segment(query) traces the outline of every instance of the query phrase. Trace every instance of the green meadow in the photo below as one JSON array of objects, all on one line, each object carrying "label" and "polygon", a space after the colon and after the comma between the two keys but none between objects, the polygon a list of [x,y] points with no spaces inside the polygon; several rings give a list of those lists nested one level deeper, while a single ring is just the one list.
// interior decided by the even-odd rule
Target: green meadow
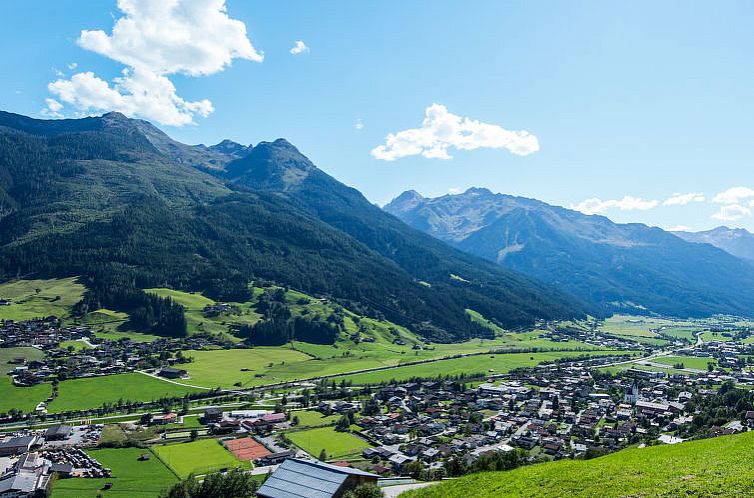
[{"label": "green meadow", "polygon": [[[162,492],[174,484],[178,479],[149,449],[137,448],[123,448],[119,449],[107,449],[91,450],[86,453],[99,461],[103,466],[112,470],[112,477],[99,479],[81,478],[59,479],[54,482],[52,493],[52,498],[96,498],[102,496],[124,498],[155,498]],[[138,458],[145,453],[149,454],[151,458],[142,461]],[[112,483],[112,488],[106,491],[102,490],[105,483]]]},{"label": "green meadow", "polygon": [[360,456],[363,449],[364,449],[372,446],[364,440],[350,433],[344,432],[336,432],[331,426],[286,433],[287,437],[296,445],[314,457],[318,457],[323,449],[327,452],[328,459],[332,459],[356,456]]},{"label": "green meadow", "polygon": [[583,355],[598,356],[617,354],[626,354],[631,352],[598,350],[600,351],[566,352],[521,353],[488,354],[441,360],[431,362],[351,375],[346,375],[341,378],[351,381],[356,385],[372,384],[394,380],[399,381],[404,381],[414,377],[429,378],[441,376],[451,376],[463,374],[472,375],[478,375],[504,373],[516,368],[534,366],[545,361],[552,361],[562,358],[579,356]]},{"label": "green meadow", "polygon": [[165,396],[179,397],[192,392],[198,392],[202,390],[178,385],[138,373],[131,373],[94,377],[73,379],[64,381],[59,384],[59,396],[48,405],[48,410],[54,413],[66,411],[97,408],[106,403],[116,403],[120,400],[143,401],[155,400]]}]

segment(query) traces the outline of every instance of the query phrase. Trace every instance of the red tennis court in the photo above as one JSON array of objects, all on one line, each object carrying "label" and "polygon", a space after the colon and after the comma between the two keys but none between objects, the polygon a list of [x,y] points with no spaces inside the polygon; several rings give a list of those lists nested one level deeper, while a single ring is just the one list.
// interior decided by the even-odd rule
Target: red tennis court
[{"label": "red tennis court", "polygon": [[224,446],[236,456],[240,460],[254,460],[272,454],[266,447],[249,437],[223,441]]}]

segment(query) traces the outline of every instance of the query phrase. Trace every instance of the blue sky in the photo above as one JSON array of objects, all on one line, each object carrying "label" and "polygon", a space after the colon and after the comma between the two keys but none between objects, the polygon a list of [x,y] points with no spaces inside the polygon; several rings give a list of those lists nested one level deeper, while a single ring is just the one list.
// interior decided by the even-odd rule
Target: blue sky
[{"label": "blue sky", "polygon": [[[100,114],[65,84],[50,90],[49,83],[73,81],[75,74],[89,72],[110,85],[129,66],[135,85],[148,85],[137,77],[148,75],[157,84],[172,82],[178,97],[195,106],[173,118],[194,121],[183,126],[161,125],[171,136],[188,143],[215,143],[226,137],[246,144],[285,136],[320,167],[381,205],[410,187],[426,195],[441,195],[475,186],[601,213],[621,222],[638,221],[667,228],[681,225],[697,230],[724,224],[754,229],[754,124],[754,22],[754,5],[750,2],[535,2],[385,1],[259,2],[227,0],[227,17],[246,26],[245,40],[235,36],[200,63],[171,46],[128,54],[103,44],[104,37],[81,44],[81,30],[102,30],[105,38],[124,14],[113,0],[62,0],[33,2],[5,0],[0,4],[0,32],[5,70],[0,81],[0,109],[41,117],[53,113],[44,99],[56,99],[55,115]],[[370,153],[391,133],[420,128],[426,111],[433,103],[443,107],[438,128],[396,135],[400,143],[381,159]],[[442,135],[453,116],[470,118],[462,138]],[[127,99],[123,103],[134,116],[150,112]],[[301,39],[309,49],[295,56],[289,51]],[[216,37],[229,31],[220,19]],[[428,138],[441,149],[415,143]],[[533,135],[525,140],[515,133],[523,129]],[[233,59],[230,65],[222,63],[223,50]],[[143,7],[147,0],[122,0]],[[180,0],[179,4],[197,4],[199,0]]]}]

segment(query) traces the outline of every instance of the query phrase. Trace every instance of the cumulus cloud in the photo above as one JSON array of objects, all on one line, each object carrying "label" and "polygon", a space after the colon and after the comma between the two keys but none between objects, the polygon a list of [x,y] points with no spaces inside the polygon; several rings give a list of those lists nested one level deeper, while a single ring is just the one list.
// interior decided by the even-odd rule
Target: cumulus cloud
[{"label": "cumulus cloud", "polygon": [[625,196],[621,199],[617,199],[603,200],[597,197],[584,200],[576,205],[572,205],[571,208],[586,214],[602,214],[612,209],[617,209],[623,211],[628,211],[639,210],[643,211],[655,208],[660,203],[655,200],[650,200],[629,196]]},{"label": "cumulus cloud", "polygon": [[691,228],[685,225],[675,225],[677,226],[667,228],[664,230],[671,232],[682,232],[689,231],[690,229]]},{"label": "cumulus cloud", "polygon": [[752,212],[750,208],[739,204],[722,205],[718,211],[711,218],[722,221],[735,221],[752,215]]},{"label": "cumulus cloud", "polygon": [[735,221],[752,215],[752,208],[754,208],[754,189],[741,186],[737,186],[728,189],[715,195],[711,202],[721,205],[718,211],[711,218],[721,221]]},{"label": "cumulus cloud", "polygon": [[305,53],[308,53],[310,50],[308,46],[302,41],[301,40],[297,40],[294,44],[294,46],[288,51],[293,55],[297,55]]},{"label": "cumulus cloud", "polygon": [[67,79],[61,78],[48,85],[49,91],[61,101],[85,112],[116,110],[128,115],[138,115],[162,124],[179,126],[192,123],[195,115],[206,116],[214,110],[210,100],[188,101],[177,95],[175,87],[168,76],[178,74],[196,77],[215,74],[225,69],[235,58],[259,62],[263,60],[263,54],[256,50],[247,36],[245,23],[228,17],[225,0],[118,0],[117,6],[125,15],[116,21],[110,35],[101,30],[83,30],[77,42],[81,47],[117,61],[126,66],[121,75],[109,83],[90,72],[80,72]]},{"label": "cumulus cloud", "polygon": [[727,190],[719,193],[713,197],[712,202],[720,204],[737,204],[748,199],[754,198],[754,189],[749,188],[747,187],[739,186],[730,188]]},{"label": "cumulus cloud", "polygon": [[489,124],[450,113],[445,106],[435,103],[425,109],[425,117],[420,128],[409,129],[389,134],[385,143],[374,148],[371,153],[375,158],[390,161],[409,156],[420,155],[426,158],[451,159],[448,149],[471,150],[479,148],[504,148],[516,155],[524,156],[539,150],[538,138],[527,131],[509,131],[497,125]]},{"label": "cumulus cloud", "polygon": [[668,206],[683,206],[693,202],[703,202],[706,200],[703,193],[687,193],[683,194],[679,193],[675,193],[670,197],[663,202],[663,205]]}]

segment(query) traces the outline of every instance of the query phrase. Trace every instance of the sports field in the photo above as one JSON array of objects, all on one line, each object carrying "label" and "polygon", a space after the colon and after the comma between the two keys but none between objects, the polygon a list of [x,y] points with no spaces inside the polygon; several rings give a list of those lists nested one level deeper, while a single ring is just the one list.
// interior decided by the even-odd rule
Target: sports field
[{"label": "sports field", "polygon": [[665,364],[673,366],[677,364],[683,364],[685,368],[697,369],[706,371],[708,363],[710,362],[717,366],[717,361],[713,358],[706,358],[683,356],[668,356],[654,359],[653,362]]},{"label": "sports field", "polygon": [[[100,496],[124,498],[156,498],[161,492],[174,484],[177,480],[176,476],[157,458],[148,449],[138,448],[123,448],[121,449],[104,449],[88,451],[89,455],[95,458],[105,467],[112,469],[113,474],[111,478],[95,479],[74,478],[56,480],[53,487],[52,498],[95,498]],[[139,457],[145,453],[152,455],[148,460],[140,460]],[[101,490],[106,483],[112,483],[112,488],[106,491]]]},{"label": "sports field", "polygon": [[344,432],[337,432],[331,427],[325,427],[287,433],[287,437],[296,445],[314,457],[319,457],[322,449],[326,450],[329,459],[340,458],[350,456],[360,456],[363,449],[371,447],[369,443],[362,439],[352,434]]},{"label": "sports field", "polygon": [[237,468],[250,469],[249,461],[240,461],[216,439],[204,439],[186,443],[162,445],[153,447],[154,452],[159,456],[161,460],[177,474],[183,478],[192,473],[199,475],[227,468]]}]

